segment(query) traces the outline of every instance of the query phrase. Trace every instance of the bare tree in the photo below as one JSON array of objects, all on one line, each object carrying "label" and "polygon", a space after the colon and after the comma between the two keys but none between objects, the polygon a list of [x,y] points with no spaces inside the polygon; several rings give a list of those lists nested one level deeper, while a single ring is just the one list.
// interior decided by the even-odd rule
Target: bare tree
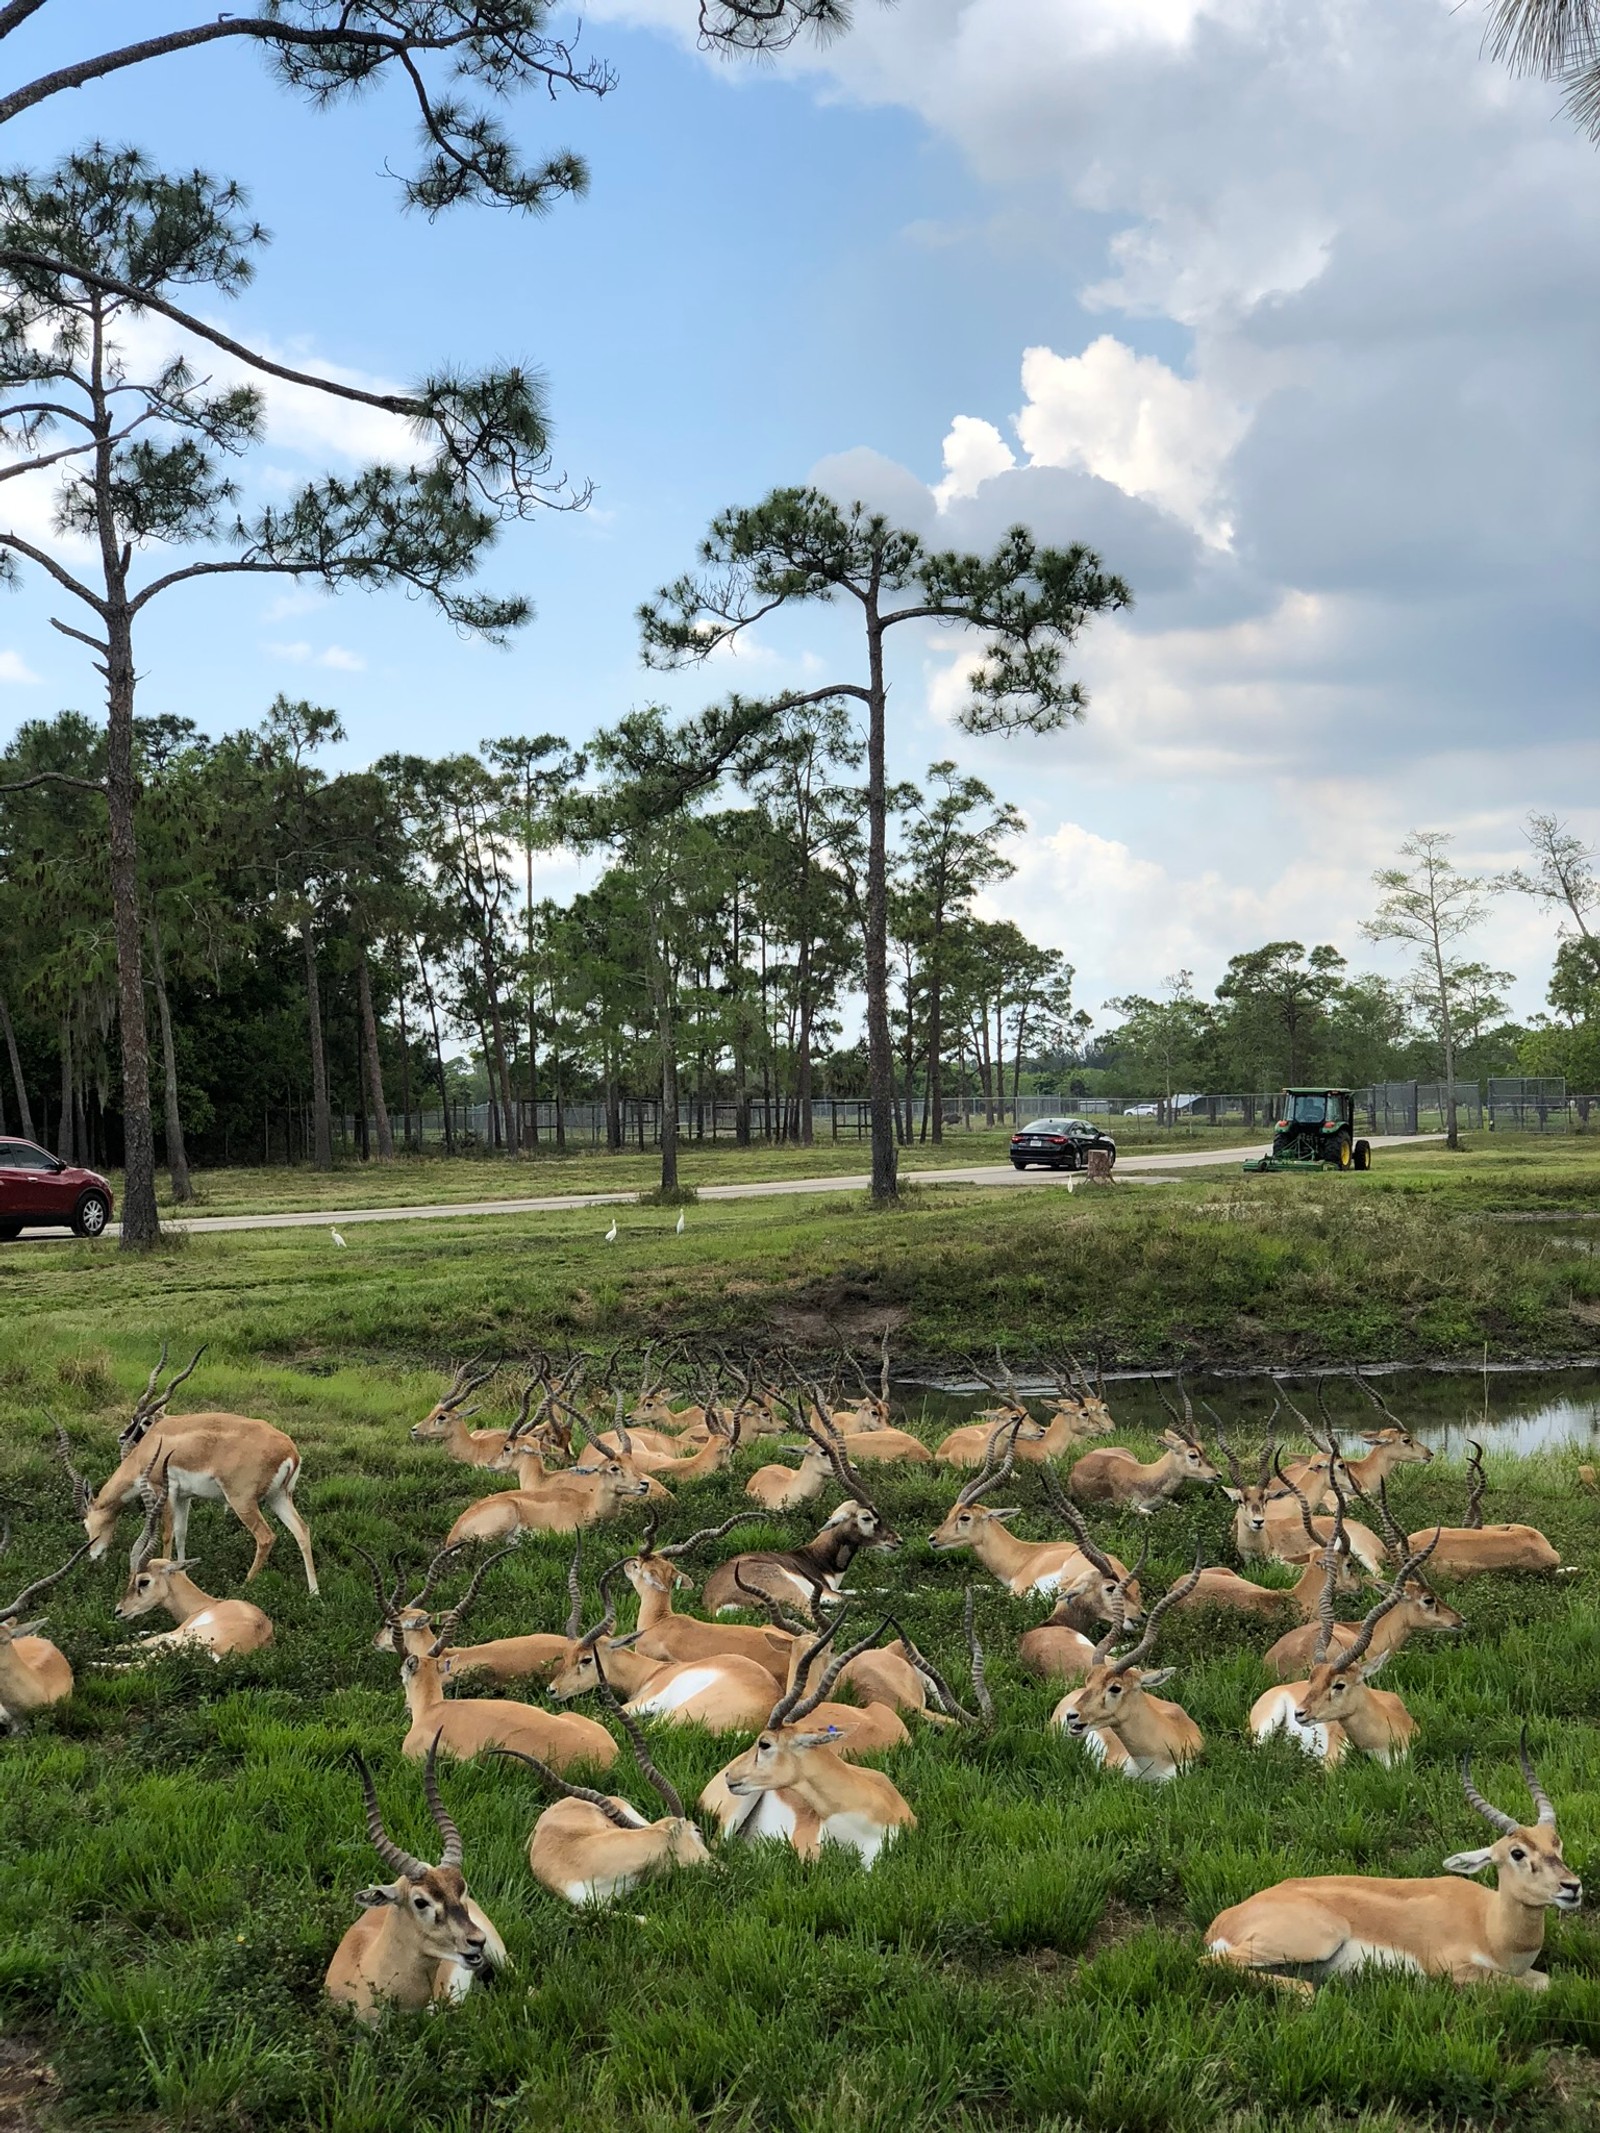
[{"label": "bare tree", "polygon": [[1459,874],[1448,855],[1449,832],[1415,831],[1402,844],[1401,855],[1410,865],[1376,870],[1372,880],[1384,893],[1373,918],[1362,923],[1362,935],[1374,942],[1399,941],[1416,949],[1418,960],[1415,983],[1418,996],[1425,994],[1436,1017],[1444,1054],[1447,1144],[1453,1150],[1459,1148],[1455,1077],[1455,1037],[1452,1010],[1452,945],[1481,923],[1485,912],[1483,896],[1491,884],[1482,878]]},{"label": "bare tree", "polygon": [[1588,915],[1600,906],[1600,879],[1596,876],[1594,851],[1553,814],[1532,813],[1524,824],[1524,833],[1534,855],[1533,871],[1514,870],[1501,877],[1494,886],[1532,896],[1549,906],[1569,912],[1583,938],[1594,939]]}]

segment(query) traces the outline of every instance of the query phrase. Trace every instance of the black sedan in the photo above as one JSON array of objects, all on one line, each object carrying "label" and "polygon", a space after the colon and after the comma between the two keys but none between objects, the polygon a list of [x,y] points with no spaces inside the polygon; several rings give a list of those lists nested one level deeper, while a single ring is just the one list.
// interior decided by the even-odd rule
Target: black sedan
[{"label": "black sedan", "polygon": [[1071,1170],[1083,1167],[1091,1150],[1105,1150],[1114,1165],[1117,1145],[1112,1137],[1081,1118],[1040,1118],[1022,1127],[1012,1136],[1009,1153],[1013,1166],[1020,1171],[1034,1164],[1058,1170]]}]

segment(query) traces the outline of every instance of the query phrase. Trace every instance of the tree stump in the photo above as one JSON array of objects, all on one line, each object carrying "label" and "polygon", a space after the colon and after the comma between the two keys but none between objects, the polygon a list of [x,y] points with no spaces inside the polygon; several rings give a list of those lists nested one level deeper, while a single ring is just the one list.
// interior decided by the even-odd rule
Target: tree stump
[{"label": "tree stump", "polygon": [[1091,1149],[1087,1152],[1086,1171],[1088,1181],[1092,1184],[1109,1185],[1113,1180],[1113,1159],[1109,1151],[1102,1149]]}]

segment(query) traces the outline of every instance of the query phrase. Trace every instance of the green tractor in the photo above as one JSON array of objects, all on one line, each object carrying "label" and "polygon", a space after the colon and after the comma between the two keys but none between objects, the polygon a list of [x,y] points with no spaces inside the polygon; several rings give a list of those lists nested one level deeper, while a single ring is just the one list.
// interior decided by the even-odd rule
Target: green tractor
[{"label": "green tractor", "polygon": [[1348,1089],[1302,1088],[1284,1090],[1270,1155],[1244,1163],[1243,1170],[1253,1172],[1334,1167],[1342,1171],[1369,1169],[1372,1161],[1369,1141],[1356,1138],[1354,1092]]}]

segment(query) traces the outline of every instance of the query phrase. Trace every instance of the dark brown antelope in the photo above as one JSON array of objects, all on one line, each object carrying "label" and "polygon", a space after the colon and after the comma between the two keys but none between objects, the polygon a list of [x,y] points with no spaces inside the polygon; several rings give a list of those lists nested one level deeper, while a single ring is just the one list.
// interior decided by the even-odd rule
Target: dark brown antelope
[{"label": "dark brown antelope", "polygon": [[386,1834],[373,1781],[365,1762],[358,1760],[369,1840],[395,1881],[363,1888],[356,1897],[364,1913],[345,1933],[327,1969],[324,1988],[332,1999],[350,2007],[360,2021],[375,2023],[388,2004],[411,2010],[461,2001],[477,1980],[509,1963],[499,1932],[471,1897],[460,1869],[463,1849],[460,1833],[443,1805],[435,1777],[436,1750],[429,1750],[423,1773],[424,1795],[443,1845],[437,1866],[402,1850]]}]

